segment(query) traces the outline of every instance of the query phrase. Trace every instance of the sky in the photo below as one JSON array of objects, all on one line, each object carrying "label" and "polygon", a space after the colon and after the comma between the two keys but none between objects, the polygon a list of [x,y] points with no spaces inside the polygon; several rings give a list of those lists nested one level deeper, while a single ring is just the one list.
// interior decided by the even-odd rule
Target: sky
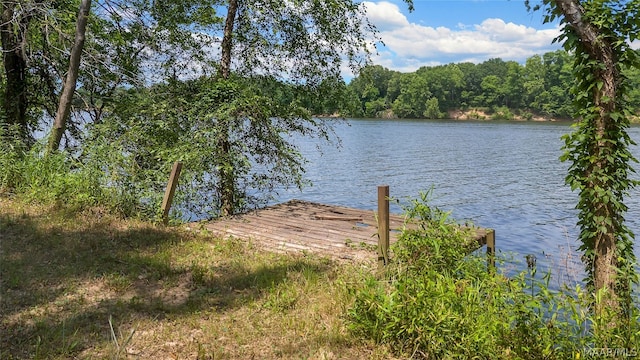
[{"label": "sky", "polygon": [[420,67],[462,62],[480,63],[491,58],[500,58],[505,61],[513,60],[523,64],[528,57],[560,49],[560,44],[552,44],[552,40],[559,35],[559,23],[543,24],[543,12],[528,12],[522,0],[414,0],[415,11],[409,12],[406,4],[401,0],[365,1],[368,18],[378,29],[385,46],[379,46],[372,59],[374,64],[381,65],[389,69],[405,72],[412,72]]}]

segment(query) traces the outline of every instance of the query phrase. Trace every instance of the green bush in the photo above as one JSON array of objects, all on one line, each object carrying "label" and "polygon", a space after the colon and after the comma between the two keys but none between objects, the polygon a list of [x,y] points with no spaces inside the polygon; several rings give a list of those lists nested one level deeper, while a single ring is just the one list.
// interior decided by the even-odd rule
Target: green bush
[{"label": "green bush", "polygon": [[363,285],[355,290],[355,300],[349,311],[350,327],[354,334],[390,345],[401,355],[429,359],[561,359],[588,358],[605,348],[631,352],[639,349],[638,314],[635,306],[626,323],[606,331],[602,331],[616,314],[611,313],[609,318],[593,319],[588,310],[591,295],[579,288],[551,291],[548,285],[550,276],[538,277],[534,268],[511,277],[486,271],[486,258],[475,253],[468,254],[474,245],[467,240],[470,234],[448,219],[448,214],[426,204],[427,197],[423,195],[406,213],[410,221],[392,250],[394,257],[383,281],[373,276],[367,278]]},{"label": "green bush", "polygon": [[533,120],[534,114],[528,111],[523,111],[521,115],[522,117],[525,121],[529,121]]},{"label": "green bush", "polygon": [[497,107],[493,109],[492,120],[512,120],[514,119],[514,115],[509,108],[505,106],[500,106],[502,107]]},{"label": "green bush", "polygon": [[468,118],[471,119],[481,120],[485,120],[487,118],[483,115],[481,115],[479,111],[475,109],[473,110],[471,110],[468,114]]},{"label": "green bush", "polygon": [[445,113],[440,111],[440,108],[438,98],[434,97],[432,97],[427,100],[425,105],[425,109],[423,113],[423,116],[428,119],[441,119],[445,117]]}]

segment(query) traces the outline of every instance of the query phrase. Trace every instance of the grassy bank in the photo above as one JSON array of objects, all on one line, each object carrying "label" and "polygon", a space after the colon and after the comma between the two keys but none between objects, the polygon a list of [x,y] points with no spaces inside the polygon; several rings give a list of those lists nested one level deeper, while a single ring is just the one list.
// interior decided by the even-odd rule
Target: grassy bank
[{"label": "grassy bank", "polygon": [[[0,198],[0,359],[391,359],[395,357],[425,359],[597,359],[614,354],[613,358],[636,357],[640,350],[640,306],[634,298],[625,315],[614,310],[595,316],[588,310],[607,294],[586,292],[579,286],[553,291],[548,286],[549,276],[536,275],[535,267],[511,276],[486,271],[486,258],[469,254],[469,249],[461,245],[468,234],[446,218],[448,214],[427,206],[423,197],[407,213],[422,226],[405,230],[393,248],[394,260],[387,269],[384,282],[374,275],[373,264],[337,262],[311,255],[299,256],[268,253],[243,240],[225,240],[181,227],[168,228],[136,220],[124,220],[96,207],[80,212],[58,207],[38,206]],[[613,318],[621,326],[611,326]]]},{"label": "grassy bank", "polygon": [[352,301],[351,286],[361,282],[368,269],[362,265],[339,263],[320,258],[270,254],[240,240],[224,240],[178,228],[166,228],[134,220],[123,220],[96,209],[78,214],[55,208],[27,205],[0,197],[0,359],[133,358],[176,359],[266,359],[286,358],[335,359],[341,358],[392,359],[386,347],[364,343],[350,335],[346,327],[345,310]]}]

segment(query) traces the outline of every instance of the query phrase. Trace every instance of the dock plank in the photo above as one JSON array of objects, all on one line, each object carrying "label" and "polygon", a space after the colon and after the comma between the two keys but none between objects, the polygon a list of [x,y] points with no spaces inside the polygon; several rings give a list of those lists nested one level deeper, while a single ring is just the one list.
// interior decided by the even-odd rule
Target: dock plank
[{"label": "dock plank", "polygon": [[[291,201],[227,218],[219,219],[198,224],[218,236],[239,238],[249,240],[255,244],[268,250],[279,252],[316,253],[326,256],[345,259],[374,259],[378,242],[376,214],[371,210],[363,210],[296,200]],[[404,225],[404,217],[390,214],[390,243],[396,242],[400,230]],[[483,229],[477,229],[475,238],[481,246],[485,244],[487,232]]]}]

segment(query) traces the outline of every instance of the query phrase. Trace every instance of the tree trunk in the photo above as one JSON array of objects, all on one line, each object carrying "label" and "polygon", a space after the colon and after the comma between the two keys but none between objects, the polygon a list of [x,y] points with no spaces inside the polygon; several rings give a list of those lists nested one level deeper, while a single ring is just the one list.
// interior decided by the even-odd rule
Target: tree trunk
[{"label": "tree trunk", "polygon": [[76,25],[74,44],[71,51],[69,67],[61,95],[60,96],[59,103],[48,145],[48,154],[58,150],[63,136],[70,113],[72,100],[76,87],[82,51],[84,46],[85,39],[86,27],[91,6],[91,0],[82,0],[79,10]]},{"label": "tree trunk", "polygon": [[221,57],[220,76],[225,79],[228,79],[230,75],[231,62],[232,46],[232,38],[234,29],[234,25],[238,7],[238,0],[229,0],[228,12],[225,23],[223,38],[221,45]]},{"label": "tree trunk", "polygon": [[[232,215],[235,210],[235,173],[233,166],[231,151],[231,145],[229,140],[230,132],[228,119],[217,119],[219,130],[219,145],[220,154],[223,160],[223,165],[220,170],[220,186],[221,216],[227,216]],[[238,7],[238,0],[229,0],[228,12],[225,23],[223,38],[221,45],[221,60],[219,76],[226,80],[230,78],[231,68],[232,40],[234,25]]]},{"label": "tree trunk", "polygon": [[[607,174],[617,168],[607,163],[607,155],[613,152],[618,139],[610,139],[607,130],[614,121],[609,114],[616,112],[616,101],[620,75],[616,66],[613,47],[600,33],[598,28],[587,22],[583,21],[583,10],[577,0],[556,0],[557,5],[562,12],[566,21],[574,30],[590,58],[599,62],[602,66],[594,72],[595,81],[603,83],[601,87],[594,85],[591,96],[599,114],[594,119],[593,127],[599,140],[588,150],[590,155],[595,159],[587,170],[587,177],[593,179],[585,185],[587,189],[607,189],[610,185],[600,177],[588,177],[592,173]],[[604,305],[611,306],[617,304],[616,283],[616,270],[617,266],[616,249],[616,235],[617,229],[613,226],[617,222],[613,221],[608,224],[604,223],[607,232],[595,232],[593,242],[594,246],[593,281],[595,290],[607,289],[611,297]],[[595,216],[610,219],[617,214],[609,200],[596,198],[592,200]]]},{"label": "tree trunk", "polygon": [[[2,1],[2,11],[0,29],[0,33],[6,80],[6,86],[3,105],[7,124],[18,126],[21,137],[23,141],[29,140],[29,134],[27,114],[28,102],[26,83],[27,70],[26,61],[23,54],[24,44],[20,41],[28,23],[29,19],[27,18],[17,24],[14,18],[14,4],[7,1]],[[20,24],[24,24],[25,29],[21,28]]]}]

